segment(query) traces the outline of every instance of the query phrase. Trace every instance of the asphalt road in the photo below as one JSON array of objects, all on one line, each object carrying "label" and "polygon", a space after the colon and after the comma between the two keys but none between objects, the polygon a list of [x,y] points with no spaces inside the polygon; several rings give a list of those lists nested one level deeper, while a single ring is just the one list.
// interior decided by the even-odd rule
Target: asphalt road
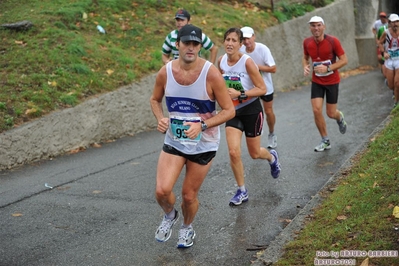
[{"label": "asphalt road", "polygon": [[[251,160],[244,147],[243,152],[249,201],[238,207],[230,207],[228,204],[236,189],[228,158],[226,144],[223,140],[210,172],[199,193],[200,207],[193,226],[197,234],[194,246],[188,249],[176,249],[177,230],[173,231],[171,239],[165,243],[156,242],[153,235],[163,215],[155,200],[154,194],[156,166],[164,135],[154,131],[120,139],[111,143],[103,144],[101,148],[91,148],[76,154],[67,155],[0,173],[0,265],[205,265],[250,265],[256,258],[257,249],[267,246],[284,228],[286,219],[292,219],[359,148],[367,141],[371,134],[389,114],[393,105],[392,94],[385,86],[380,71],[375,71],[343,79],[340,86],[339,109],[343,111],[348,125],[347,134],[340,135],[336,121],[326,120],[333,149],[318,154],[312,150],[321,140],[314,124],[310,102],[310,89],[308,85],[295,90],[275,93],[276,132],[278,136],[278,150],[281,160],[282,170],[280,178],[274,180],[270,174],[270,167],[263,161]],[[181,184],[180,179],[175,187],[178,207],[181,202],[180,192]],[[268,137],[266,133],[262,138],[265,145]]]}]

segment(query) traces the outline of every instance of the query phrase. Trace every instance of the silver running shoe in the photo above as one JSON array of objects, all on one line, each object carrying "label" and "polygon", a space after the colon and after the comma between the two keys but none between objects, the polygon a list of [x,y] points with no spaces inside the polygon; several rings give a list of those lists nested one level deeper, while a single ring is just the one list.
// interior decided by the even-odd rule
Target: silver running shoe
[{"label": "silver running shoe", "polygon": [[170,237],[172,233],[172,228],[179,218],[179,214],[177,210],[176,209],[176,214],[174,219],[168,219],[165,215],[162,221],[155,234],[155,239],[159,242],[166,242]]},{"label": "silver running shoe", "polygon": [[331,149],[330,141],[329,140],[327,141],[321,141],[321,143],[317,146],[314,148],[315,153],[316,152],[320,152],[322,151]]},{"label": "silver running shoe", "polygon": [[337,121],[337,123],[339,126],[339,130],[341,134],[345,134],[347,127],[346,121],[344,120],[344,116],[342,112],[340,112],[341,119],[339,120],[341,121]]},{"label": "silver running shoe", "polygon": [[179,231],[179,235],[177,244],[177,248],[187,248],[192,246],[193,245],[193,241],[196,235],[195,232],[192,227],[188,227],[190,228],[181,228]]},{"label": "silver running shoe", "polygon": [[269,134],[268,137],[268,146],[266,147],[273,149],[277,147],[277,136],[274,134]]}]

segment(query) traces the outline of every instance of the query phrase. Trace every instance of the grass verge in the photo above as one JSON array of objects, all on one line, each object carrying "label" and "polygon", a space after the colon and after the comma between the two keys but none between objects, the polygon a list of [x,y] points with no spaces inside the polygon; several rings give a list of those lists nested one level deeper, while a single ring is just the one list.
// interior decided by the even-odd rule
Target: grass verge
[{"label": "grass verge", "polygon": [[[338,264],[317,264],[316,259],[339,259],[342,263],[346,258],[348,263],[356,263],[342,265],[383,266],[399,265],[398,251],[399,247],[399,219],[393,215],[394,206],[399,206],[398,196],[399,192],[398,182],[399,178],[399,107],[392,111],[390,123],[376,137],[371,139],[366,150],[354,158],[350,168],[346,170],[338,180],[333,189],[327,189],[322,192],[323,203],[315,209],[313,213],[307,217],[304,228],[298,233],[295,239],[284,247],[284,254],[274,266],[312,265],[340,265]],[[393,251],[390,253],[369,253],[369,251]],[[345,253],[345,251],[356,251],[353,253]]]}]

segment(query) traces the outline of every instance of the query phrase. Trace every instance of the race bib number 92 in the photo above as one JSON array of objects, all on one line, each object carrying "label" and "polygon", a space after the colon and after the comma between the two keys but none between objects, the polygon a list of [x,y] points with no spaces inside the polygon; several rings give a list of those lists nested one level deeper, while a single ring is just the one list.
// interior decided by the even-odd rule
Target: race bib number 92
[{"label": "race bib number 92", "polygon": [[200,117],[170,117],[170,129],[172,133],[173,139],[173,140],[188,143],[196,144],[200,140],[202,132],[195,139],[191,139],[186,136],[185,131],[185,130],[189,129],[189,126],[183,124],[186,122],[193,122],[198,123],[201,121]]}]

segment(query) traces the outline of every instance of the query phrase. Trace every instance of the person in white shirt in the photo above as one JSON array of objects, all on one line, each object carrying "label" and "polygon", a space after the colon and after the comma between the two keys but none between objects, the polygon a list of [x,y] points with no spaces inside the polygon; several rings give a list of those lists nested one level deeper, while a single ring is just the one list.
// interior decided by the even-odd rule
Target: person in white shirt
[{"label": "person in white shirt", "polygon": [[379,17],[381,19],[376,20],[374,24],[373,23],[372,31],[375,36],[377,36],[377,31],[378,33],[379,28],[385,25],[386,27],[388,24],[388,20],[387,16],[385,12],[380,12]]},{"label": "person in white shirt", "polygon": [[399,16],[396,14],[389,15],[390,27],[383,32],[380,38],[379,43],[379,48],[383,54],[385,59],[384,66],[385,64],[385,69],[384,73],[386,78],[389,89],[393,90],[394,96],[394,108],[399,105],[399,42]]},{"label": "person in white shirt", "polygon": [[243,45],[240,49],[240,52],[244,53],[250,56],[255,62],[258,66],[260,72],[266,85],[267,90],[266,94],[260,97],[262,100],[264,110],[266,117],[266,121],[269,129],[268,140],[268,147],[273,149],[277,147],[277,137],[274,131],[276,120],[273,108],[274,88],[271,73],[276,73],[276,65],[273,57],[269,48],[265,45],[261,43],[255,41],[255,34],[254,30],[250,27],[247,26],[240,29],[243,33]]}]

